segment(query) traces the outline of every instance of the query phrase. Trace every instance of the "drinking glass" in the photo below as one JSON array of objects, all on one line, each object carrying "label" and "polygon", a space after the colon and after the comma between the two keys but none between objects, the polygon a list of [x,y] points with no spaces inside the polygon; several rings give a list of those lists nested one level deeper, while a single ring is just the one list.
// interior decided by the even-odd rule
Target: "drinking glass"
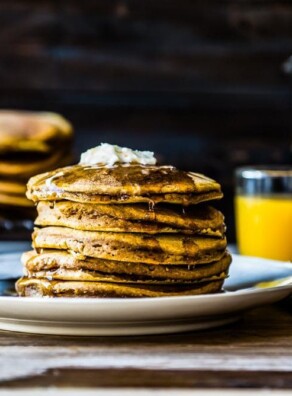
[{"label": "drinking glass", "polygon": [[292,261],[292,166],[277,167],[263,166],[261,167],[245,167],[236,169],[236,188],[235,201],[236,229],[238,246],[240,254],[248,255],[287,261]]}]

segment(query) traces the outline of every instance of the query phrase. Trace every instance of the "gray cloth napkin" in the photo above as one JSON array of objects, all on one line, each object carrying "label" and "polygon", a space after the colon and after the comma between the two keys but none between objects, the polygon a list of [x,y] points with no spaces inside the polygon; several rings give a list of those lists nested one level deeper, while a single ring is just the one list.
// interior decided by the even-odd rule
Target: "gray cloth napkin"
[{"label": "gray cloth napkin", "polygon": [[21,256],[22,253],[3,253],[5,254],[0,254],[0,280],[10,279],[14,279],[19,277],[22,276],[23,272],[22,265],[20,260]]},{"label": "gray cloth napkin", "polygon": [[250,257],[233,254],[233,261],[230,268],[229,274],[229,278],[225,280],[224,287],[227,290],[236,290],[251,287],[257,283],[275,280],[292,276],[292,263],[289,263],[253,257]]},{"label": "gray cloth napkin", "polygon": [[29,242],[2,241],[0,244],[0,279],[13,279],[17,278],[22,275],[23,271],[22,270],[22,265],[20,260],[22,252],[26,251],[31,249],[31,243]]}]

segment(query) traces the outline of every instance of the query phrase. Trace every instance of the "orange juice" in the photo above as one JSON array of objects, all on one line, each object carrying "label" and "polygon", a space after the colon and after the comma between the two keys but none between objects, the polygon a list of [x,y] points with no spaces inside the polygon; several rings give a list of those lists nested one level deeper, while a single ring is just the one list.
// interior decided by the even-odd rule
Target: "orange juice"
[{"label": "orange juice", "polygon": [[235,198],[237,238],[240,253],[245,255],[258,256],[268,258],[288,261],[292,261],[292,195],[251,196],[245,195],[240,195]]}]

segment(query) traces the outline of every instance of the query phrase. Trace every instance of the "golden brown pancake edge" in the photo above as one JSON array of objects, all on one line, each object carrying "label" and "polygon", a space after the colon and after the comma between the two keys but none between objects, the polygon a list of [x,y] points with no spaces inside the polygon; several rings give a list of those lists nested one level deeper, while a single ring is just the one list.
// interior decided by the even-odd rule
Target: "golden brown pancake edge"
[{"label": "golden brown pancake edge", "polygon": [[17,293],[21,296],[42,297],[46,296],[51,297],[83,297],[112,298],[116,297],[121,298],[160,297],[195,295],[210,293],[215,293],[220,291],[224,280],[213,281],[201,284],[191,285],[148,285],[126,284],[121,284],[105,282],[60,281],[50,281],[46,279],[30,278],[23,277],[16,282],[16,287]]},{"label": "golden brown pancake edge", "polygon": [[224,218],[221,212],[209,206],[201,205],[184,209],[160,205],[155,206],[151,211],[147,205],[109,205],[85,204],[67,201],[58,201],[56,202],[40,201],[37,206],[38,216],[34,223],[39,226],[60,226],[79,230],[88,231],[129,232],[147,233],[151,234],[162,233],[181,233],[223,237],[225,229]]},{"label": "golden brown pancake edge", "polygon": [[34,248],[39,248],[69,250],[86,256],[113,260],[135,262],[141,262],[157,264],[191,264],[204,257],[211,257],[212,253],[226,248],[226,238],[199,237],[191,235],[169,234],[146,234],[99,232],[74,230],[64,227],[47,227],[40,229],[36,229],[32,235]]},{"label": "golden brown pancake edge", "polygon": [[[138,165],[127,166],[101,167],[75,165],[70,167],[60,168],[52,172],[48,172],[31,178],[28,184],[27,197],[35,201],[44,200],[57,200],[66,199],[78,202],[107,203],[158,202],[162,202],[179,203],[187,205],[191,203],[221,198],[222,194],[220,186],[217,182],[202,175],[189,172],[180,171],[173,167],[146,166]],[[146,171],[148,176],[144,177]]]},{"label": "golden brown pancake edge", "polygon": [[153,279],[157,281],[157,279],[191,281],[198,280],[223,273],[227,273],[231,262],[231,257],[229,253],[225,252],[222,257],[215,260],[210,263],[202,263],[198,265],[181,265],[177,266],[173,265],[153,265],[142,263],[130,263],[110,260],[96,259],[88,257],[79,258],[65,251],[52,251],[48,250],[41,253],[36,253],[35,251],[25,252],[22,257],[22,262],[27,276],[32,277],[38,277],[54,279],[69,279],[68,276],[72,276],[73,280],[77,280],[78,276],[84,280],[93,280],[97,277],[113,274],[115,276],[124,277],[135,277],[141,279]]}]

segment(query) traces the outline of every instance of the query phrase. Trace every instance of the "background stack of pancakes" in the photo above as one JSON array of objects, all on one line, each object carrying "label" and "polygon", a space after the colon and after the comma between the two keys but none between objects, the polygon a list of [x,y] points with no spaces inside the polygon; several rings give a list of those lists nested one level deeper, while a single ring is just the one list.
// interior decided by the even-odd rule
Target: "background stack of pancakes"
[{"label": "background stack of pancakes", "polygon": [[30,217],[35,214],[33,202],[27,199],[25,195],[26,191],[26,183],[30,177],[39,173],[54,169],[58,166],[64,166],[68,164],[72,161],[71,147],[72,137],[72,128],[70,124],[58,114],[49,113],[1,110],[0,113],[0,213],[5,218],[9,218]]},{"label": "background stack of pancakes", "polygon": [[226,250],[225,228],[223,215],[205,202],[223,197],[219,184],[202,175],[180,171],[170,166],[116,165],[112,167],[75,165],[33,177],[28,184],[28,197],[37,203],[38,216],[35,223],[38,227],[33,234],[33,251],[24,254],[23,259],[26,275],[17,282],[17,292],[22,296],[147,297],[182,295],[195,295],[220,291],[231,261],[231,257]]}]

